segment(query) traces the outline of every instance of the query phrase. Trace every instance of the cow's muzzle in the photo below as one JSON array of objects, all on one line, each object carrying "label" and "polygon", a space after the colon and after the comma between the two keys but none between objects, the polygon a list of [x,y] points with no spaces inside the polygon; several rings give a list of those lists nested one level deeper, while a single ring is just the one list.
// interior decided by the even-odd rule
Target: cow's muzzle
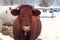
[{"label": "cow's muzzle", "polygon": [[23,30],[26,31],[30,31],[30,26],[23,26]]}]

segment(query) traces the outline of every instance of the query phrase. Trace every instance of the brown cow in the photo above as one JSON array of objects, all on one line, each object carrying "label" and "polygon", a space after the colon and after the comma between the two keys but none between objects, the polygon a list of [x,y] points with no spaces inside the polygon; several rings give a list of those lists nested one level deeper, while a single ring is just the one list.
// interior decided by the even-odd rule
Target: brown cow
[{"label": "brown cow", "polygon": [[35,11],[32,6],[28,5],[22,5],[18,8],[20,9],[15,9],[11,10],[11,12],[14,16],[18,16],[17,17],[14,22],[13,25],[13,29],[14,39],[17,40],[34,40],[38,37],[41,32],[41,22],[39,16],[41,13],[40,11],[36,9]]}]

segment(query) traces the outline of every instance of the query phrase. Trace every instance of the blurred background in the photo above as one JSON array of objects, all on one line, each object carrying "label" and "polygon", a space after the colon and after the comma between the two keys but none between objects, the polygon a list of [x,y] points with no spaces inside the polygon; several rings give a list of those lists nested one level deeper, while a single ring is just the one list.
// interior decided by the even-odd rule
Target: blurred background
[{"label": "blurred background", "polygon": [[40,6],[44,7],[47,7],[52,5],[56,6],[60,6],[60,0],[0,0],[0,6],[4,6],[15,5],[28,4],[36,6],[35,5],[42,7]]}]

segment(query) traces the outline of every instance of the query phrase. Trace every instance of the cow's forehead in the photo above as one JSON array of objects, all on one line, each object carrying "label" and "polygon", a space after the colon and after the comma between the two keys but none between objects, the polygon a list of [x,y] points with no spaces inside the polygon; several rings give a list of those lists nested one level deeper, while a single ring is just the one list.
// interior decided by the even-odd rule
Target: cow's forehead
[{"label": "cow's forehead", "polygon": [[32,9],[33,7],[29,5],[22,5],[21,4],[20,9],[23,8],[27,8]]}]

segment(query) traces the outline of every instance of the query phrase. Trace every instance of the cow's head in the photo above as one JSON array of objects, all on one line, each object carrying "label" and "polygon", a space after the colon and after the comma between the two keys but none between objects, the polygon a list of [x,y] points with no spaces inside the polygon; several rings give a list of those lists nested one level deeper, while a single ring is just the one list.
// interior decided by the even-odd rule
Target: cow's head
[{"label": "cow's head", "polygon": [[11,10],[11,14],[14,14],[12,15],[17,16],[18,14],[20,21],[21,25],[25,31],[29,31],[30,29],[30,28],[32,21],[32,16],[39,16],[41,12],[38,10],[34,10],[32,6],[28,5],[22,5],[18,8],[20,9],[15,9]]}]

